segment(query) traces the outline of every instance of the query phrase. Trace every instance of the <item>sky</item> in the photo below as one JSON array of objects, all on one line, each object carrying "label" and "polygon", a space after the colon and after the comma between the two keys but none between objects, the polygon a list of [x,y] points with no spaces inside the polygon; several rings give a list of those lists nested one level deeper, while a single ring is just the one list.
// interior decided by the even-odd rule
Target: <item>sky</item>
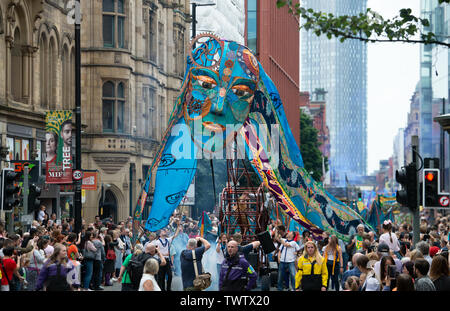
[{"label": "sky", "polygon": [[[367,96],[368,106],[368,175],[379,169],[379,161],[387,159],[393,154],[393,141],[400,127],[405,129],[409,110],[410,101],[419,78],[420,58],[420,45],[416,44],[392,43],[369,43],[368,48],[368,92]],[[401,8],[411,8],[413,15],[420,16],[420,0],[368,0],[367,7],[381,14],[385,19],[395,17]]]}]

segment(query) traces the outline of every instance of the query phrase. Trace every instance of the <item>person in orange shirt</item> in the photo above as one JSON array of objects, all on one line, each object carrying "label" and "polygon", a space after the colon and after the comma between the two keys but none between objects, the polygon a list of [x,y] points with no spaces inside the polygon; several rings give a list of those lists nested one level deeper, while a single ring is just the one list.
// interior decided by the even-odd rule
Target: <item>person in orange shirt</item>
[{"label": "person in orange shirt", "polygon": [[75,233],[70,233],[67,239],[67,252],[68,258],[72,260],[73,261],[79,260],[81,256],[79,253],[78,248],[75,243],[77,236]]},{"label": "person in orange shirt", "polygon": [[73,264],[75,268],[75,272],[72,278],[72,285],[75,289],[79,289],[79,288],[81,284],[81,265],[80,261],[82,260],[82,256],[79,252],[77,245],[76,247],[77,234],[72,232],[68,235],[67,240],[67,255],[69,259]]}]

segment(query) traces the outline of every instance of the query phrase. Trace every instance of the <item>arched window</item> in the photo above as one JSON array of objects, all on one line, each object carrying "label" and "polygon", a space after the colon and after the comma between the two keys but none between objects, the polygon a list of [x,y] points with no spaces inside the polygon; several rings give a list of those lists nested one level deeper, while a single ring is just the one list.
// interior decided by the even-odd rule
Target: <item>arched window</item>
[{"label": "arched window", "polygon": [[0,8],[0,35],[3,34],[4,34],[4,30],[3,19],[3,15],[1,7]]},{"label": "arched window", "polygon": [[48,58],[49,56],[48,64],[49,76],[46,82],[48,86],[48,102],[50,110],[56,110],[56,81],[57,59],[57,48],[54,37],[51,37],[49,43],[49,49]]},{"label": "arched window", "polygon": [[125,47],[124,39],[125,25],[125,17],[124,0],[103,0],[103,37],[104,47],[123,48]]},{"label": "arched window", "polygon": [[106,81],[103,86],[102,108],[103,132],[115,132],[122,133],[124,132],[125,98],[125,87],[123,82],[114,83],[110,81]]},{"label": "arched window", "polygon": [[62,89],[62,105],[63,109],[68,109],[70,106],[69,102],[70,100],[70,88],[69,90],[70,82],[70,59],[68,47],[65,43],[62,50],[62,81],[61,85]]},{"label": "arched window", "polygon": [[48,67],[47,63],[48,59],[48,45],[45,33],[43,33],[41,36],[39,48],[40,75],[40,102],[42,108],[47,109],[48,107],[48,90],[47,86],[48,76]]},{"label": "arched window", "polygon": [[125,103],[124,88],[124,83],[120,82],[117,89],[118,90],[117,95],[117,132],[123,133],[124,131],[124,107]]},{"label": "arched window", "polygon": [[23,97],[22,95],[23,71],[22,54],[22,50],[21,34],[19,28],[17,27],[14,32],[14,45],[11,50],[11,90],[14,101],[21,101]]}]

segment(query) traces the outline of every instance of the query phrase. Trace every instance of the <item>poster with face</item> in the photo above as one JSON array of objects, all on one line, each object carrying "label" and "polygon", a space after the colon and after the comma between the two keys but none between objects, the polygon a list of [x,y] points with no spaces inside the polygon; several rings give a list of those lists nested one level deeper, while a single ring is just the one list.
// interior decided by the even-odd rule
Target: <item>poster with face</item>
[{"label": "poster with face", "polygon": [[45,159],[47,167],[46,174],[46,183],[57,184],[65,184],[72,183],[72,170],[73,166],[71,145],[72,147],[72,111],[68,110],[59,110],[57,111],[50,111],[46,112],[46,126]]},{"label": "poster with face", "polygon": [[14,159],[14,138],[8,137],[7,140],[7,146],[8,150],[7,161],[15,160]]}]

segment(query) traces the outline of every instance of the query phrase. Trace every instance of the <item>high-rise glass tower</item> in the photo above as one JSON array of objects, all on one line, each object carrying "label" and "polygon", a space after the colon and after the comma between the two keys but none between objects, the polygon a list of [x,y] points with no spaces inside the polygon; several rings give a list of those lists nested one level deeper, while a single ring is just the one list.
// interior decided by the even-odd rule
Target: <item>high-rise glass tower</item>
[{"label": "high-rise glass tower", "polygon": [[[326,96],[327,122],[330,132],[330,170],[331,184],[339,186],[345,185],[346,175],[350,181],[356,181],[358,177],[366,175],[367,167],[367,47],[365,43],[355,40],[347,40],[342,43],[336,38],[329,39],[325,36],[318,37],[312,32],[302,29],[300,36],[301,55],[300,64],[300,90],[314,94],[315,89],[323,89],[327,92]],[[366,0],[303,0],[304,7],[340,16],[345,15],[356,15],[366,10],[367,5]]]}]

